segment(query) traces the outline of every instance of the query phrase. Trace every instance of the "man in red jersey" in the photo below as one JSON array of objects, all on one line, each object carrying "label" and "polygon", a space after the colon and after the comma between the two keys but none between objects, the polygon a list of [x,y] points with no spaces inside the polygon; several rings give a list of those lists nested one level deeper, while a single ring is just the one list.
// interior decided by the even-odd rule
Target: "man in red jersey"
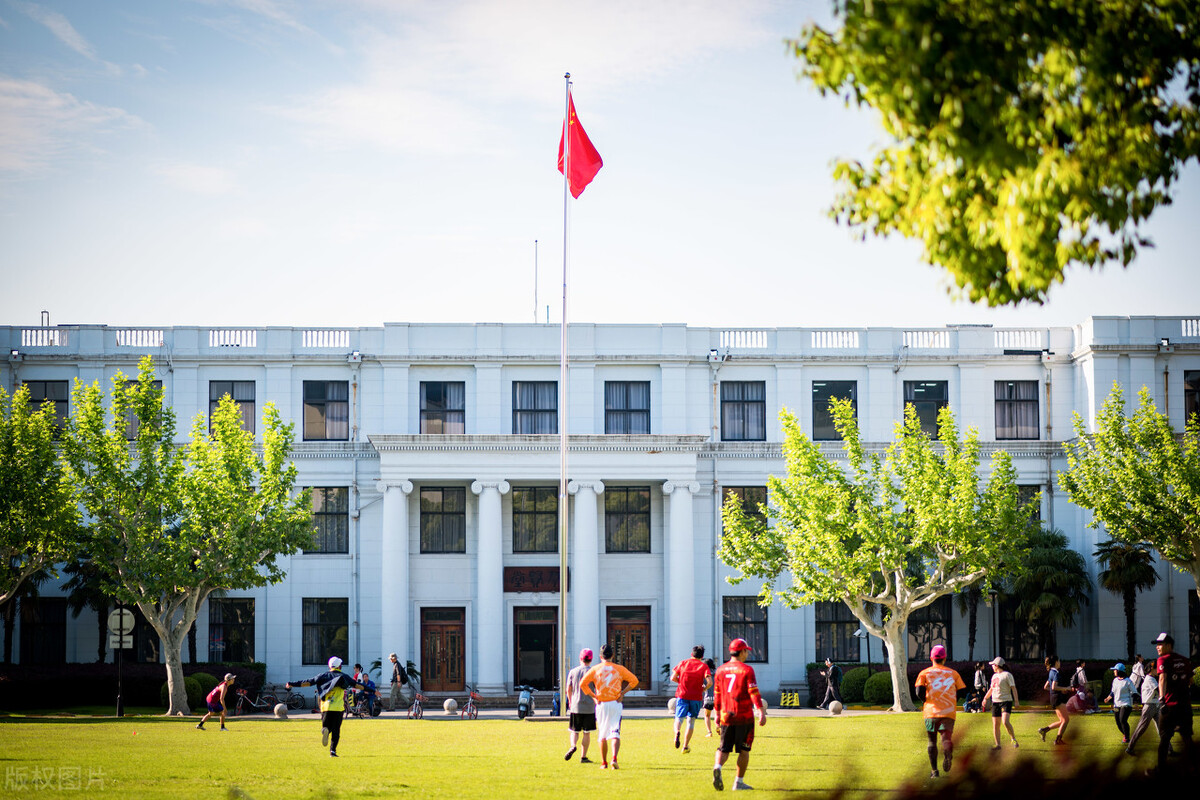
[{"label": "man in red jersey", "polygon": [[704,661],[705,648],[701,645],[697,645],[692,648],[692,656],[680,662],[673,670],[671,680],[678,683],[674,719],[674,746],[679,749],[682,721],[687,718],[686,732],[683,737],[682,753],[690,753],[690,743],[700,711],[705,693],[710,685],[710,673]]},{"label": "man in red jersey", "polygon": [[766,712],[757,685],[754,669],[746,664],[751,648],[744,639],[738,638],[730,642],[729,649],[732,658],[717,670],[714,679],[714,706],[720,730],[720,742],[713,771],[713,787],[723,791],[722,767],[735,748],[738,753],[736,778],[733,790],[745,790],[753,788],[744,782],[754,736],[754,717],[757,709],[759,726],[766,724]]},{"label": "man in red jersey", "polygon": [[966,690],[966,685],[958,672],[945,666],[947,652],[945,646],[937,645],[931,649],[932,666],[921,671],[915,682],[918,698],[923,701],[923,714],[928,740],[927,751],[932,770],[930,778],[939,778],[937,738],[940,732],[942,740],[943,770],[947,772],[951,769],[953,753],[952,736],[955,722],[958,692]]},{"label": "man in red jersey", "polygon": [[1165,766],[1173,735],[1176,731],[1181,735],[1185,757],[1190,764],[1193,753],[1192,745],[1193,723],[1190,695],[1190,685],[1193,673],[1189,660],[1173,650],[1174,641],[1172,636],[1163,631],[1153,642],[1159,655],[1156,666],[1162,703],[1160,714],[1160,738],[1158,750],[1158,767],[1161,771]]}]

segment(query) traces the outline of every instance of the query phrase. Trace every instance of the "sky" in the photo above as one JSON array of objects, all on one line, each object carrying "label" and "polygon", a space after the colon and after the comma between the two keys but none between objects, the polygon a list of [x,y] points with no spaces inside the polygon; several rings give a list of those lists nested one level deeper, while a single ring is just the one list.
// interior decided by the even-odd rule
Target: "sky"
[{"label": "sky", "polygon": [[922,263],[917,244],[900,239],[862,241],[829,218],[835,158],[867,158],[884,137],[871,110],[848,109],[800,80],[785,43],[811,19],[828,20],[829,0],[296,0],[0,0],[0,324],[36,325],[47,310],[52,324],[102,323],[117,326],[374,326],[389,322],[560,322],[562,314],[564,190],[556,165],[569,71],[577,115],[606,163],[569,212],[569,320],[575,323],[673,323],[725,327],[918,327],[965,323],[1039,327],[1078,324],[1091,315],[1196,315],[1200,310],[1200,167],[1188,164],[1171,207],[1160,210],[1144,230],[1154,242],[1128,269],[1072,270],[1045,304],[993,310],[954,297],[943,272]]}]

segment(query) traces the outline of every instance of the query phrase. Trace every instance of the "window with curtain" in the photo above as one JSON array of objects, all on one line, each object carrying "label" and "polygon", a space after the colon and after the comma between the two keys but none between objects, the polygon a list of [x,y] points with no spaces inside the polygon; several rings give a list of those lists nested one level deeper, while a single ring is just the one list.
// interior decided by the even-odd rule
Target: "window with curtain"
[{"label": "window with curtain", "polygon": [[536,487],[513,487],[512,500],[513,553],[558,552],[558,486],[541,486]]},{"label": "window with curtain", "polygon": [[330,656],[341,654],[344,658],[348,652],[348,598],[302,598],[302,664],[326,664]]},{"label": "window with curtain", "polygon": [[217,663],[224,662],[254,662],[255,619],[253,598],[215,598],[209,600],[209,661]]},{"label": "window with curtain", "polygon": [[646,381],[605,381],[605,434],[650,434],[650,383]]},{"label": "window with curtain", "polygon": [[210,425],[221,398],[228,394],[238,406],[242,418],[241,429],[253,434],[256,432],[256,383],[252,381],[210,381],[209,392],[209,415]]},{"label": "window with curtain", "polygon": [[[125,428],[125,435],[127,440],[134,441],[137,437],[140,426],[139,422],[133,409],[127,409],[124,416]],[[135,389],[138,384],[138,380],[126,380],[125,385],[127,390]],[[162,390],[162,382],[156,379],[153,383],[155,389]]]},{"label": "window with curtain", "polygon": [[942,596],[928,606],[912,611],[908,619],[908,650],[910,659],[927,659],[932,646],[941,644],[951,653],[951,596]]},{"label": "window with curtain", "polygon": [[650,553],[650,487],[607,487],[604,492],[605,502],[605,519],[606,553]]},{"label": "window with curtain", "polygon": [[724,643],[721,653],[727,653],[729,643],[737,638],[742,638],[750,645],[751,651],[747,661],[763,663],[768,661],[768,649],[767,608],[760,606],[756,595],[747,597],[723,597],[723,621]]},{"label": "window with curtain", "polygon": [[764,381],[725,381],[720,383],[721,411],[721,437],[723,441],[766,441],[766,386]]},{"label": "window with curtain", "polygon": [[558,386],[557,381],[514,381],[512,385],[513,397],[513,434],[558,434]]},{"label": "window with curtain", "polygon": [[465,382],[424,382],[420,382],[420,434],[465,434]]},{"label": "window with curtain", "polygon": [[462,487],[425,487],[420,490],[420,553],[465,553],[466,490]]},{"label": "window with curtain", "polygon": [[69,381],[63,380],[35,380],[22,382],[28,387],[30,403],[35,410],[41,407],[44,403],[49,402],[53,405],[57,424],[55,439],[64,428],[69,418]]},{"label": "window with curtain", "polygon": [[1040,435],[1039,414],[1038,381],[995,381],[995,427],[997,440],[1037,440]]},{"label": "window with curtain", "polygon": [[303,381],[304,407],[304,441],[349,441],[349,388],[348,381]]},{"label": "window with curtain", "polygon": [[862,625],[843,602],[819,601],[814,604],[815,659],[821,663],[827,658],[835,662],[860,662],[860,640],[852,634]]},{"label": "window with curtain", "polygon": [[349,487],[311,487],[312,517],[315,528],[313,545],[302,552],[309,553],[344,554],[348,553],[349,505]]},{"label": "window with curtain", "polygon": [[938,440],[938,415],[941,409],[948,405],[948,381],[904,381],[904,405],[913,405],[920,422],[921,430],[934,440]]},{"label": "window with curtain", "polygon": [[1184,401],[1183,405],[1186,421],[1196,414],[1200,414],[1200,371],[1184,371]]},{"label": "window with curtain", "polygon": [[841,437],[834,424],[834,419],[830,409],[830,404],[833,399],[850,400],[855,418],[857,418],[857,381],[814,381],[812,385],[813,409],[813,441],[840,441]]}]

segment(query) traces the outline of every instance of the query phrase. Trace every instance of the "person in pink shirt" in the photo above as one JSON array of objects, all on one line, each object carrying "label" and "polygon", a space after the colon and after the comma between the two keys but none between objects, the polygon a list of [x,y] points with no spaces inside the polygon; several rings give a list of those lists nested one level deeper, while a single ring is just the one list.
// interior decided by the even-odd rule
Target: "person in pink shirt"
[{"label": "person in pink shirt", "polygon": [[927,751],[932,770],[930,778],[939,778],[937,758],[938,753],[937,738],[941,735],[943,758],[943,770],[947,772],[951,769],[953,754],[953,736],[958,693],[966,690],[966,685],[958,672],[945,666],[947,651],[943,645],[935,645],[931,651],[932,666],[921,671],[915,682],[918,698],[923,701],[923,714],[928,740]]},{"label": "person in pink shirt", "polygon": [[701,645],[697,645],[692,648],[692,656],[680,662],[673,670],[671,680],[678,683],[674,716],[674,746],[680,749],[681,741],[681,730],[683,719],[687,719],[686,732],[683,736],[682,753],[690,753],[690,741],[693,735],[695,723],[699,716],[705,694],[711,684],[710,672],[704,661],[705,648]]},{"label": "person in pink shirt", "polygon": [[620,725],[623,708],[622,700],[626,693],[638,686],[638,678],[630,671],[612,660],[614,651],[611,645],[606,643],[600,648],[601,663],[593,667],[584,675],[580,685],[583,692],[596,700],[596,721],[603,765],[606,770],[609,766],[608,743],[612,742],[612,769],[619,769],[617,759],[620,743]]}]

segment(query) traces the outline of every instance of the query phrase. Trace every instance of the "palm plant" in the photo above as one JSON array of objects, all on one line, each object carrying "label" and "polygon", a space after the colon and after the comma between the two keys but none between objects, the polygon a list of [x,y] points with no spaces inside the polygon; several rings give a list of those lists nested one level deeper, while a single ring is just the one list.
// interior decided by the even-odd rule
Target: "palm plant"
[{"label": "palm plant", "polygon": [[107,617],[112,604],[112,599],[102,588],[100,571],[91,559],[84,557],[68,563],[62,571],[69,577],[62,587],[67,593],[66,601],[73,618],[77,618],[86,609],[92,609],[96,613],[98,630],[96,663],[105,663],[107,651]]},{"label": "palm plant", "polygon": [[956,605],[960,613],[966,615],[968,619],[968,660],[974,662],[974,648],[977,640],[978,618],[978,608],[982,598],[982,592],[981,583],[974,583],[955,596]]},{"label": "palm plant", "polygon": [[1127,653],[1131,659],[1136,650],[1136,594],[1154,587],[1160,577],[1154,567],[1154,557],[1149,546],[1143,543],[1132,544],[1111,539],[1098,545],[1094,554],[1103,570],[1098,574],[1098,583],[1104,589],[1122,597],[1126,624]]},{"label": "palm plant", "polygon": [[1034,523],[1027,556],[1009,579],[1006,593],[1017,600],[1016,615],[1029,623],[1036,630],[1039,650],[1044,654],[1054,649],[1055,632],[1058,626],[1072,627],[1080,610],[1089,603],[1091,583],[1083,556],[1069,547],[1067,538],[1059,529],[1047,530],[1038,523]]}]

